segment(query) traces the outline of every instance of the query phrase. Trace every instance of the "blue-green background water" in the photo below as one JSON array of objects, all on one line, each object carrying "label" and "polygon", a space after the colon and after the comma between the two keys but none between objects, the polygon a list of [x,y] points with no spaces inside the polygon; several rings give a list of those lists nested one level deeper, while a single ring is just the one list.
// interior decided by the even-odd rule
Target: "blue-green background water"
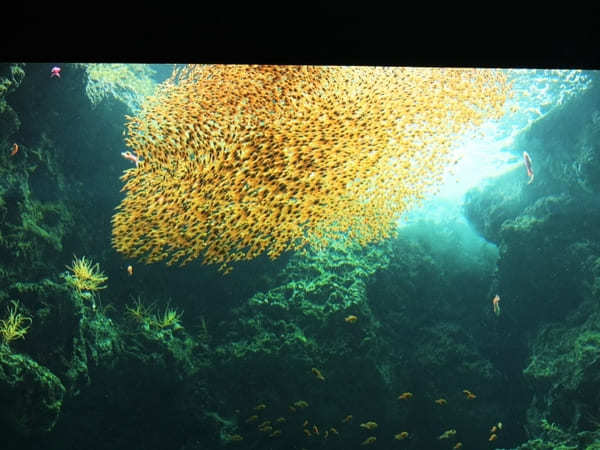
[{"label": "blue-green background water", "polygon": [[[484,136],[466,136],[454,150],[463,157],[435,196],[400,218],[397,237],[362,249],[341,241],[320,252],[288,253],[271,262],[266,256],[244,264],[225,277],[214,268],[194,263],[182,268],[140,264],[116,253],[111,246],[111,218],[122,197],[120,175],[132,164],[123,158],[125,116],[137,113],[144,97],[171,74],[172,66],[61,64],[61,78],[49,77],[53,64],[0,64],[0,320],[8,320],[12,304],[32,322],[24,338],[0,345],[0,427],[5,449],[183,449],[222,448],[275,449],[358,448],[370,436],[377,437],[371,448],[450,449],[461,443],[463,448],[597,448],[600,437],[599,381],[600,347],[600,80],[596,72],[534,70],[508,71],[514,83],[513,113],[498,123],[483,124]],[[106,287],[91,298],[74,291],[64,277],[75,256],[90,258],[108,278]],[[524,150],[531,155],[536,178],[530,185],[522,159]],[[169,311],[178,312],[178,320],[157,326]],[[500,315],[493,312],[492,297],[500,295]],[[374,430],[359,426],[370,420],[379,424]],[[491,428],[503,423],[490,443]],[[446,430],[456,430],[447,439],[438,439]],[[404,391],[414,394],[408,399],[397,399]],[[10,155],[14,142],[19,144],[18,153]],[[406,439],[393,438],[406,430]],[[477,396],[468,400],[465,389]]]}]

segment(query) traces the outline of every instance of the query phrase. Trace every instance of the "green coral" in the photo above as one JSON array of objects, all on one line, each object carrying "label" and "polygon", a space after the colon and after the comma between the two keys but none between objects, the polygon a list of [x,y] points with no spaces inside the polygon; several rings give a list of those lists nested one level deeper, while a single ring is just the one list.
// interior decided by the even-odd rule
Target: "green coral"
[{"label": "green coral", "polygon": [[18,312],[19,306],[18,301],[12,301],[11,303],[14,307],[8,307],[8,316],[5,320],[0,320],[0,336],[4,344],[8,345],[11,342],[18,339],[24,339],[24,337],[28,331],[32,321],[31,317],[25,316]]}]

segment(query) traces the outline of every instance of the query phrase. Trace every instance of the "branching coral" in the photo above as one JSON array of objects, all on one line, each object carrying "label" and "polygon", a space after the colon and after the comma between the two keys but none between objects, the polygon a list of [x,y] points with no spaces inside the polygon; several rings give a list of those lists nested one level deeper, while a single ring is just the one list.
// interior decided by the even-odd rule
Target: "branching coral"
[{"label": "branching coral", "polygon": [[68,284],[75,288],[79,292],[93,292],[107,287],[106,285],[102,285],[108,278],[99,270],[99,263],[94,264],[83,256],[80,260],[75,256],[71,266],[66,266],[73,274],[68,274],[64,276]]},{"label": "branching coral", "polygon": [[23,339],[25,335],[28,331],[32,321],[31,317],[25,316],[18,312],[19,304],[17,301],[12,301],[12,310],[10,306],[7,308],[9,313],[8,318],[0,321],[0,336],[5,344],[9,344],[12,340]]},{"label": "branching coral", "polygon": [[501,117],[509,85],[502,71],[455,69],[286,66],[189,66],[175,74],[146,101],[137,117],[129,117],[127,145],[144,161],[122,177],[126,195],[113,218],[113,245],[118,251],[149,263],[166,259],[168,264],[184,264],[201,256],[204,263],[221,264],[220,269],[229,271],[231,262],[254,258],[265,251],[273,259],[284,251],[302,248],[307,244],[326,245],[330,239],[342,236],[363,245],[391,236],[396,218],[438,184],[451,159],[450,150],[456,137],[487,119]]}]

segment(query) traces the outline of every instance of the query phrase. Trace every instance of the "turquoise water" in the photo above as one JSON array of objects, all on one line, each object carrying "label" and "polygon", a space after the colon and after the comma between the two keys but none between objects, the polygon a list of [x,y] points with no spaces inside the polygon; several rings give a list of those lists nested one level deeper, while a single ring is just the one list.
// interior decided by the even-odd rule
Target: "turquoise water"
[{"label": "turquoise water", "polygon": [[[597,393],[600,329],[600,208],[600,95],[597,71],[513,70],[503,72],[513,85],[501,120],[488,120],[453,140],[451,165],[439,185],[395,220],[395,235],[363,247],[344,234],[324,248],[307,246],[303,251],[286,251],[273,261],[264,254],[239,263],[225,276],[215,264],[202,265],[200,258],[183,267],[144,263],[115,250],[111,243],[113,214],[128,193],[119,178],[136,166],[121,153],[138,150],[127,147],[126,117],[143,117],[143,104],[172,73],[171,65],[37,64],[0,64],[0,399],[0,428],[6,448],[170,449],[231,448],[267,449],[370,448],[444,449],[459,448],[596,448],[600,421]],[[190,227],[174,223],[184,245],[196,237]],[[530,155],[533,178],[527,171],[523,153]],[[140,209],[151,210],[157,205],[149,200]]]}]

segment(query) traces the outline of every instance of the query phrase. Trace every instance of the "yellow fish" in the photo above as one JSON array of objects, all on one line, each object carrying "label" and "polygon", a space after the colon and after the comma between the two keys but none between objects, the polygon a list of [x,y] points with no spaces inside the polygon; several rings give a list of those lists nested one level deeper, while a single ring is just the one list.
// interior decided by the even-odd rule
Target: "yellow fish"
[{"label": "yellow fish", "polygon": [[438,439],[447,439],[452,436],[456,434],[456,430],[454,429],[450,429],[448,430],[447,430],[438,437]]},{"label": "yellow fish", "polygon": [[370,430],[374,429],[378,427],[378,425],[376,422],[372,421],[369,421],[365,423],[361,423],[360,426],[362,428]]},{"label": "yellow fish", "polygon": [[405,392],[401,394],[398,397],[399,400],[404,400],[409,399],[413,397],[413,394],[410,392]]},{"label": "yellow fish", "polygon": [[402,432],[394,435],[394,439],[398,440],[402,440],[408,437],[409,433],[405,431]]},{"label": "yellow fish", "polygon": [[367,438],[360,444],[363,445],[370,445],[376,442],[376,437],[372,436]]},{"label": "yellow fish", "polygon": [[471,392],[470,390],[466,389],[464,389],[463,392],[466,396],[466,398],[471,400],[476,398],[476,395]]},{"label": "yellow fish", "polygon": [[312,372],[319,380],[324,381],[325,379],[325,378],[318,369],[313,367],[311,370]]},{"label": "yellow fish", "polygon": [[447,400],[443,398],[440,398],[435,400],[435,403],[439,405],[445,405],[447,402]]},{"label": "yellow fish", "polygon": [[350,323],[355,323],[357,320],[357,316],[353,315],[348,315],[344,320],[345,322]]}]

